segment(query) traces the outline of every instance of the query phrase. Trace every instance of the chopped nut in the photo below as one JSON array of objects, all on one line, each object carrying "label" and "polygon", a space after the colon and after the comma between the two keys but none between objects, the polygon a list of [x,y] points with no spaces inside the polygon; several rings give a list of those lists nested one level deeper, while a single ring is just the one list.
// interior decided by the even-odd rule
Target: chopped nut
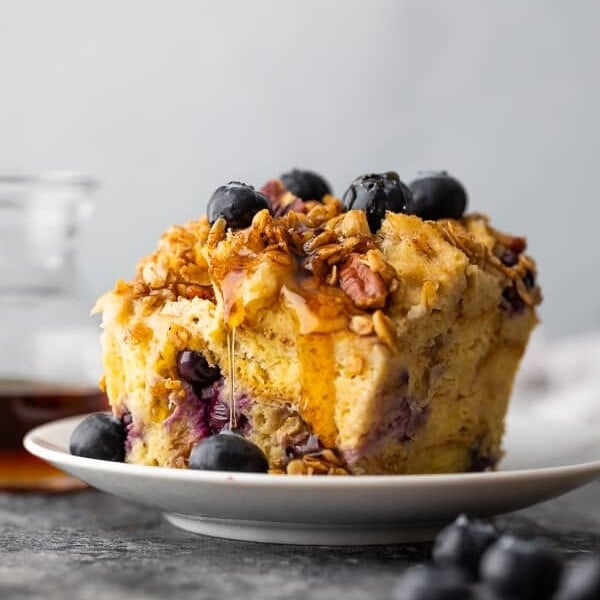
[{"label": "chopped nut", "polygon": [[516,290],[518,294],[528,307],[532,307],[535,306],[535,298],[530,292],[525,285],[522,279],[516,279],[514,283],[515,283]]},{"label": "chopped nut", "polygon": [[335,466],[341,466],[342,464],[338,457],[335,454],[331,449],[326,448],[321,451],[321,455],[324,459],[330,463]]},{"label": "chopped nut", "polygon": [[365,212],[354,210],[345,213],[342,223],[342,232],[345,237],[363,235],[370,236],[370,230],[367,221]]},{"label": "chopped nut", "polygon": [[324,245],[320,247],[315,251],[314,255],[318,260],[325,261],[337,255],[341,257],[343,252],[343,248],[340,244],[336,243],[334,244],[330,244]]},{"label": "chopped nut", "polygon": [[168,268],[164,265],[158,262],[147,262],[142,269],[142,276],[145,283],[152,288],[157,289],[165,286],[168,276]]},{"label": "chopped nut", "polygon": [[521,267],[526,271],[530,271],[535,273],[536,269],[536,267],[535,263],[529,256],[522,254],[519,259],[519,267]]},{"label": "chopped nut", "polygon": [[328,472],[327,474],[330,475],[334,476],[349,475],[348,471],[345,469],[341,467],[331,467]]},{"label": "chopped nut", "polygon": [[509,249],[517,254],[524,252],[527,246],[526,238],[522,237],[514,236],[500,232],[501,231],[495,231],[495,236],[499,244]]},{"label": "chopped nut", "polygon": [[264,231],[272,219],[269,212],[266,208],[261,210],[254,215],[252,219],[251,225],[252,229],[258,232]]},{"label": "chopped nut", "polygon": [[226,220],[222,218],[218,218],[214,223],[209,231],[207,242],[207,246],[212,249],[216,247],[218,243],[224,239],[227,227]]},{"label": "chopped nut", "polygon": [[349,328],[353,331],[359,335],[364,336],[370,335],[374,332],[373,322],[371,317],[367,315],[354,315],[350,321]]},{"label": "chopped nut", "polygon": [[337,241],[337,236],[335,232],[331,230],[325,230],[320,233],[305,243],[302,249],[308,254],[320,247]]},{"label": "chopped nut", "polygon": [[353,253],[344,262],[339,273],[340,287],[352,300],[358,308],[382,308],[385,304],[388,291],[381,275],[372,271],[366,263],[362,262],[359,254]]},{"label": "chopped nut", "polygon": [[317,474],[323,474],[328,473],[329,467],[324,460],[317,456],[305,455],[302,460],[307,471]]},{"label": "chopped nut", "polygon": [[388,286],[394,281],[397,281],[395,269],[387,262],[381,250],[377,249],[370,249],[366,252],[365,261],[374,272],[380,274]]},{"label": "chopped nut", "polygon": [[338,269],[337,265],[333,265],[330,274],[327,276],[326,281],[327,284],[333,286],[337,285],[338,281]]},{"label": "chopped nut", "polygon": [[397,351],[397,342],[396,335],[394,331],[392,323],[388,317],[380,310],[378,310],[373,313],[373,324],[375,332],[379,339],[393,351]]},{"label": "chopped nut", "polygon": [[470,232],[457,221],[450,219],[437,221],[437,225],[447,241],[463,252],[469,259],[471,263],[483,265],[490,254],[488,248],[476,240]]},{"label": "chopped nut", "polygon": [[[307,221],[310,227],[314,227],[318,226],[322,223],[326,221],[330,218],[336,215],[338,209],[332,205],[328,206],[324,204],[317,203],[314,207],[310,209],[307,215]],[[311,205],[308,202],[307,205]]]},{"label": "chopped nut", "polygon": [[305,467],[303,461],[300,459],[294,459],[287,464],[286,471],[287,475],[301,475],[305,474]]},{"label": "chopped nut", "polygon": [[288,234],[291,246],[297,255],[304,256],[306,253],[304,249],[304,245],[312,239],[315,233],[311,230],[301,230],[293,228],[288,229]]},{"label": "chopped nut", "polygon": [[198,298],[214,300],[214,291],[212,287],[196,285],[192,284],[177,284],[175,286],[178,296],[184,297],[188,299]]}]

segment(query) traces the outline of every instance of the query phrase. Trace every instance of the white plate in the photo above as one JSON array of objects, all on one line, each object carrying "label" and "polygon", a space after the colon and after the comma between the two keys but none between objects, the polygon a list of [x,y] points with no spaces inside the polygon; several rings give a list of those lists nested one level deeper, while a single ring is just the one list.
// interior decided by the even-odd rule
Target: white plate
[{"label": "white plate", "polygon": [[83,417],[73,417],[46,424],[31,431],[24,440],[25,447],[33,454],[99,489],[162,511],[171,523],[188,531],[226,538],[267,542],[322,545],[355,544],[378,544],[428,540],[443,525],[462,512],[488,516],[520,509],[557,496],[600,477],[600,440],[596,429],[582,424],[564,424],[530,419],[529,423],[510,418],[505,443],[507,454],[501,470],[496,472],[436,475],[328,477],[283,476],[197,471],[141,466],[89,459],[70,455],[68,449],[70,434]]}]

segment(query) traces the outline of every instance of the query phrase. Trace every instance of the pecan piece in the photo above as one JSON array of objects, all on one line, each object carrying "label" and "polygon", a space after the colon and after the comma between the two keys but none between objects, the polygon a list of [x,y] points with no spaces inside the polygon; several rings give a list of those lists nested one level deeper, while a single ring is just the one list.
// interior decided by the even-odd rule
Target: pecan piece
[{"label": "pecan piece", "polygon": [[372,308],[384,308],[388,290],[383,279],[379,274],[372,271],[367,264],[361,261],[360,255],[352,252],[344,262],[339,272],[339,281],[340,287],[352,300],[357,307],[365,309]]}]

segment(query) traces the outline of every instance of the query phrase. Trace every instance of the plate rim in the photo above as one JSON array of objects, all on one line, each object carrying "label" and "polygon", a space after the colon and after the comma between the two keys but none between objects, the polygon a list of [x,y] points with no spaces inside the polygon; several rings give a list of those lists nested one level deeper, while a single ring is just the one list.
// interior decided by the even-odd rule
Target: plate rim
[{"label": "plate rim", "polygon": [[231,484],[247,486],[259,486],[269,488],[302,487],[307,489],[324,487],[337,488],[363,488],[367,483],[369,487],[390,487],[432,486],[480,483],[486,480],[495,482],[543,479],[552,476],[558,477],[572,475],[596,474],[600,479],[600,457],[594,460],[556,466],[537,467],[499,471],[423,474],[379,475],[361,475],[330,477],[308,477],[304,475],[288,475],[282,476],[263,473],[242,473],[238,472],[193,470],[124,463],[75,456],[61,449],[52,448],[49,443],[43,441],[45,430],[83,420],[89,413],[55,420],[38,426],[28,432],[23,439],[23,445],[27,451],[37,457],[54,464],[76,467],[88,470],[111,472],[139,477],[155,476],[163,479],[212,484]]}]

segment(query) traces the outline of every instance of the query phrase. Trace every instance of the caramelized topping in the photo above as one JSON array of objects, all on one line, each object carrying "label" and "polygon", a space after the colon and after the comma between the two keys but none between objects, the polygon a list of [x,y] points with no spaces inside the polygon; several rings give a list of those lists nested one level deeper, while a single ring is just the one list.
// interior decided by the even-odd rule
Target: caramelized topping
[{"label": "caramelized topping", "polygon": [[[268,209],[257,211],[248,227],[233,231],[224,219],[217,219],[210,227],[206,218],[169,229],[162,237],[156,252],[140,262],[136,277],[131,283],[120,282],[115,293],[142,299],[144,314],[157,310],[167,301],[183,298],[222,301],[223,318],[228,328],[239,326],[259,309],[280,301],[295,313],[302,334],[332,331],[347,327],[353,316],[385,309],[389,298],[401,285],[395,270],[385,259],[378,236],[371,233],[365,212],[360,210],[344,211],[339,200],[327,194],[320,201],[302,200],[293,194],[278,180],[271,180],[260,191],[271,200],[273,215]],[[524,238],[507,235],[493,229],[482,215],[469,215],[459,220],[441,219],[433,223],[447,242],[461,250],[473,264],[501,272],[506,278],[507,284],[526,306],[534,306],[542,299],[535,283],[535,263],[524,253],[526,245]],[[428,257],[433,250],[422,244],[417,247]]]}]

